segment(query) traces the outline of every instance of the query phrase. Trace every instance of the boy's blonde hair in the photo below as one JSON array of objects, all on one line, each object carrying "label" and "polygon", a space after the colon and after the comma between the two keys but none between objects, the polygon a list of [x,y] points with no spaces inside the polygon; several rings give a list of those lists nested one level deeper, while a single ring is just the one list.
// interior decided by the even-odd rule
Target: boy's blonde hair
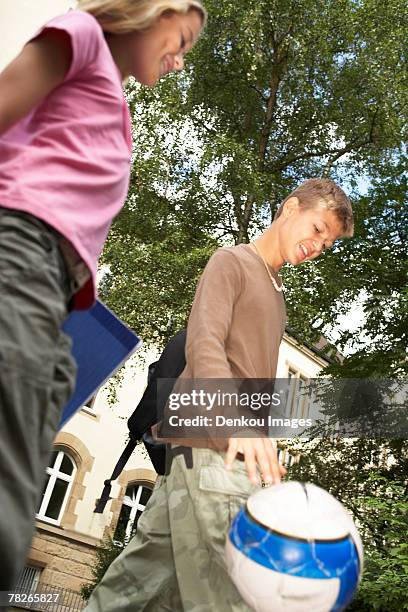
[{"label": "boy's blonde hair", "polygon": [[116,34],[130,33],[134,31],[147,29],[158,19],[165,13],[175,12],[187,14],[190,9],[197,10],[200,14],[204,27],[207,17],[207,13],[200,0],[78,0],[78,8],[91,14],[95,17],[105,32]]},{"label": "boy's blonde hair", "polygon": [[285,202],[292,197],[296,197],[299,201],[300,207],[306,209],[314,208],[320,206],[334,212],[336,216],[342,225],[343,236],[348,237],[353,236],[354,230],[353,216],[351,202],[343,190],[335,183],[330,179],[316,178],[307,180],[299,186],[290,194],[284,200],[277,211],[274,218],[277,219],[282,213]]}]

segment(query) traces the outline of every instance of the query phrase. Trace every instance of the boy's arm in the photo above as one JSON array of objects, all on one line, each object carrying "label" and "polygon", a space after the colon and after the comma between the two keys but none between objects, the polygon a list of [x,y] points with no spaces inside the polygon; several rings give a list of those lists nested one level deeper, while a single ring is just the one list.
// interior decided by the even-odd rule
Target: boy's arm
[{"label": "boy's arm", "polygon": [[235,301],[244,287],[239,264],[235,256],[229,251],[220,249],[211,257],[202,275],[197,288],[188,323],[186,346],[186,359],[193,379],[204,379],[208,378],[227,379],[233,377],[226,353],[226,343],[232,320],[233,310]]},{"label": "boy's arm", "polygon": [[50,92],[62,82],[70,66],[72,55],[71,44],[69,35],[60,30],[50,28],[37,38],[27,44],[20,53],[4,70],[0,75],[0,135],[25,116],[47,96]]}]

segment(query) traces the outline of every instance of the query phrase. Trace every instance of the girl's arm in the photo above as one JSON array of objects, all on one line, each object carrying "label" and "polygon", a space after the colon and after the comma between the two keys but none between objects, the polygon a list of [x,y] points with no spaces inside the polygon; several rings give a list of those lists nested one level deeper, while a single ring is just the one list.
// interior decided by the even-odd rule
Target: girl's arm
[{"label": "girl's arm", "polygon": [[36,106],[56,87],[62,82],[70,66],[72,55],[70,36],[61,30],[53,29],[47,29],[44,33],[25,46],[21,52],[5,69],[0,75],[0,134],[6,131],[27,114]]}]

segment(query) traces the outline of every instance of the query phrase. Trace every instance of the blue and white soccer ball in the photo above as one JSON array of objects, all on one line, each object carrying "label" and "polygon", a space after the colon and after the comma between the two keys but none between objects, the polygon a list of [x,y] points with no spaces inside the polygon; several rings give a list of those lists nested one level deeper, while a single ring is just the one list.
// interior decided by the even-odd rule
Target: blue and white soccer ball
[{"label": "blue and white soccer ball", "polygon": [[289,482],[260,490],[251,496],[237,514],[232,523],[226,545],[226,558],[228,570],[232,579],[245,602],[257,612],[338,612],[345,609],[352,599],[360,579],[363,561],[363,550],[360,537],[352,519],[341,503],[326,491],[314,485],[295,482]]}]

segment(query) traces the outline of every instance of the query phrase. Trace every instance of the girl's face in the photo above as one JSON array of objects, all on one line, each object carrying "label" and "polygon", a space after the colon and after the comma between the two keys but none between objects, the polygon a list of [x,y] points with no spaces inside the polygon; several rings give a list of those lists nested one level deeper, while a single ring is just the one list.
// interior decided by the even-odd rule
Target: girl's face
[{"label": "girl's face", "polygon": [[202,28],[202,21],[200,13],[192,8],[187,14],[173,12],[161,16],[155,24],[145,31],[135,32],[127,35],[128,66],[126,71],[128,75],[132,75],[141,83],[151,87],[155,85],[160,78],[173,71],[184,69],[184,55],[193,47],[199,36]]}]

